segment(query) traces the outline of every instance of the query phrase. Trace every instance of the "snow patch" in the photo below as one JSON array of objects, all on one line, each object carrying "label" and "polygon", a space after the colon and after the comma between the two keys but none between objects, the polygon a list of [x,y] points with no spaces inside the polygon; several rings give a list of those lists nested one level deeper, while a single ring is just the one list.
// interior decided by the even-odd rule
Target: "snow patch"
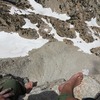
[{"label": "snow patch", "polygon": [[44,15],[53,17],[57,18],[61,20],[65,20],[63,21],[68,20],[71,18],[67,15],[65,14],[59,14],[56,12],[54,12],[50,9],[52,8],[43,8],[42,5],[41,5],[34,0],[29,0],[29,1],[31,5],[34,9],[35,10],[29,9],[28,10],[28,11],[33,12],[36,14]]},{"label": "snow patch", "polygon": [[58,40],[59,41],[64,41],[62,40],[66,38],[64,37],[60,37],[57,33],[53,26],[52,25],[52,24],[47,22],[46,19],[42,18],[42,19],[45,23],[49,25],[49,27],[53,28],[52,29],[50,33],[48,34],[52,34],[54,38]]},{"label": "snow patch", "polygon": [[48,40],[44,39],[41,37],[40,37],[37,39],[36,40],[34,39],[31,40],[23,38],[18,35],[18,33],[8,33],[3,31],[1,32],[0,33],[0,58],[16,57],[24,56],[28,55],[28,53],[30,50],[39,48],[44,45],[44,44],[48,42]]},{"label": "snow patch", "polygon": [[82,51],[89,54],[93,54],[90,52],[90,49],[97,47],[99,47],[100,45],[100,39],[96,40],[95,41],[91,43],[87,43],[81,39],[79,35],[81,33],[76,32],[77,37],[74,39],[70,39],[69,37],[69,40],[73,41],[75,47],[76,46],[80,48],[79,51]]},{"label": "snow patch", "polygon": [[88,26],[91,26],[100,27],[97,23],[96,20],[96,18],[91,18],[91,21],[85,21],[85,24],[86,22]]},{"label": "snow patch", "polygon": [[74,25],[70,24],[70,28],[74,28]]},{"label": "snow patch", "polygon": [[29,28],[38,30],[38,27],[36,26],[38,23],[35,24],[31,23],[31,21],[29,19],[25,18],[24,19],[26,23],[23,27],[22,25],[22,28]]}]

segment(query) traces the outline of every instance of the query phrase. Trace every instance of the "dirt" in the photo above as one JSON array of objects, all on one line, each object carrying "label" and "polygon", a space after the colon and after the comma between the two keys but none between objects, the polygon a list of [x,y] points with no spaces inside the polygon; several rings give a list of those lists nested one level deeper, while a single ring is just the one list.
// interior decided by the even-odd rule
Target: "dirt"
[{"label": "dirt", "polygon": [[[82,1],[80,0],[61,0],[63,1],[59,0],[55,0],[55,3],[51,3],[54,1],[52,0],[35,0],[44,6],[45,7],[50,7],[53,11],[57,11],[59,13],[63,13],[61,14],[65,13],[68,14],[71,18],[71,19],[67,21],[74,25],[75,29],[73,29],[80,33],[80,37],[86,42],[89,43],[94,41],[94,40],[91,34],[89,34],[89,30],[90,31],[85,22],[85,21],[89,21],[92,19],[90,18],[95,18],[96,16],[98,25],[100,25],[100,9],[99,11],[100,7],[100,2],[97,0],[91,0],[93,1],[87,0]],[[59,27],[57,26],[55,26],[57,30],[58,28],[58,34],[61,36],[66,36],[73,38],[75,38],[75,33],[73,37],[73,35],[74,31],[73,33],[71,29],[71,31],[69,30],[68,29],[68,23],[67,26],[66,31],[63,30],[65,30],[63,26],[62,28],[60,27],[62,23],[60,23],[60,25],[58,24],[56,24],[60,26]],[[60,28],[62,31],[62,32],[60,31],[59,33]],[[72,34],[70,35],[68,36],[68,34]],[[59,23],[59,21],[56,22]],[[96,33],[98,34],[97,31]],[[64,23],[66,23],[65,21]]]}]

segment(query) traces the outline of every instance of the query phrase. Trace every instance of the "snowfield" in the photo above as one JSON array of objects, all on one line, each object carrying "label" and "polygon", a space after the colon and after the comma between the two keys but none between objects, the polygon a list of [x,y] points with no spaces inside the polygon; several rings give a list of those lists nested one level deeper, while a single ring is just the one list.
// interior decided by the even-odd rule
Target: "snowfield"
[{"label": "snowfield", "polygon": [[39,48],[44,45],[44,44],[48,42],[48,40],[46,40],[41,37],[40,37],[36,40],[33,39],[33,40],[23,38],[18,35],[18,33],[7,33],[2,31],[1,33],[0,31],[0,49],[1,47],[0,52],[0,58],[16,57],[24,56],[28,55],[28,52],[34,48],[34,49]]},{"label": "snowfield", "polygon": [[[8,33],[3,31],[1,32],[0,33],[0,58],[17,57],[24,56],[28,55],[28,53],[30,50],[39,48],[48,42],[50,40],[44,39],[39,35],[39,38],[35,40],[36,39],[26,39],[19,36],[18,33]],[[41,5],[37,3],[33,0],[29,0],[29,1],[32,6],[34,10],[30,9],[22,10],[15,7],[13,5],[10,10],[10,14],[16,14],[14,13],[21,14],[29,14],[33,12],[37,14],[45,15],[47,16],[51,16],[59,19],[64,21],[70,19],[70,18],[68,15],[64,14],[59,14],[55,12],[51,12],[53,11],[49,8],[43,8],[42,5]],[[42,18],[42,20],[52,28],[51,32],[48,34],[53,34],[54,38],[55,38],[59,41],[63,41],[63,39],[68,39],[72,41],[73,41],[74,45],[80,48],[78,49],[82,51],[83,51],[83,52],[91,54],[90,49],[95,47],[99,47],[100,45],[100,39],[96,36],[94,34],[92,30],[91,29],[91,33],[96,40],[92,43],[87,43],[80,38],[79,35],[81,33],[76,32],[77,37],[74,39],[72,39],[64,37],[63,38],[59,36],[58,35],[56,31],[52,25],[52,24],[47,22],[46,20]],[[29,19],[26,18],[24,19],[26,23],[22,28],[27,28],[36,29],[38,34],[38,29],[37,25],[36,27],[37,23],[36,24],[32,24]],[[84,22],[88,25],[89,29],[91,25],[92,26],[100,27],[96,22],[96,18],[92,18],[91,21],[86,21]],[[72,25],[70,25],[70,28],[74,28],[74,26]],[[46,28],[45,31],[48,31]]]}]

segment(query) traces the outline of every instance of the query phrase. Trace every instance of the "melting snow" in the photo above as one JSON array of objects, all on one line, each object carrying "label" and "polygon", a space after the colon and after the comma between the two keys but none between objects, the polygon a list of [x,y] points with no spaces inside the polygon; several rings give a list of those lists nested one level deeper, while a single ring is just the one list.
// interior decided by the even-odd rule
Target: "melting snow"
[{"label": "melting snow", "polygon": [[[34,49],[39,48],[44,45],[44,44],[48,42],[48,40],[44,39],[39,35],[40,36],[39,38],[35,40],[33,39],[34,40],[25,39],[21,37],[16,33],[11,33],[13,34],[5,32],[1,31],[3,32],[0,32],[0,58],[15,57],[22,56],[26,56],[30,50]],[[59,14],[55,12],[51,12],[53,11],[49,8],[43,8],[42,5],[39,4],[33,0],[29,0],[30,3],[34,9],[35,10],[30,9],[26,9],[26,10],[19,9],[13,6],[12,6],[10,10],[10,14],[16,14],[14,13],[21,14],[29,14],[33,12],[37,14],[39,14],[53,17],[57,18],[61,20],[68,20],[71,18],[68,15],[64,14]],[[42,18],[42,20],[52,28],[51,32],[48,34],[52,34],[56,40],[57,39],[59,41],[63,41],[63,39],[68,39],[73,41],[74,45],[80,48],[80,50],[86,52],[84,53],[88,53],[91,54],[90,49],[93,48],[100,46],[100,39],[97,38],[94,34],[92,29],[90,28],[92,36],[96,39],[98,39],[91,43],[87,43],[80,38],[79,35],[81,33],[76,32],[77,37],[74,39],[67,38],[65,37],[61,37],[59,36],[54,28],[51,23],[47,22],[46,20]],[[26,18],[24,19],[26,23],[22,28],[29,28],[36,29],[38,33],[38,28],[37,25],[36,27],[37,23],[36,24],[32,24],[29,19]],[[100,27],[96,22],[96,18],[92,18],[91,21],[85,21],[85,24],[86,22],[88,26],[93,26]],[[74,28],[74,26],[70,24],[70,28]],[[43,29],[46,31],[48,31],[48,29]]]},{"label": "melting snow", "polygon": [[26,14],[26,15],[30,14],[30,12],[26,10],[19,9],[13,6],[12,6],[10,10],[10,14],[13,15],[13,14],[17,14],[21,15],[22,14]]},{"label": "melting snow", "polygon": [[48,40],[44,39],[41,37],[40,36],[37,40],[31,39],[33,40],[23,38],[21,37],[16,33],[7,33],[2,31],[1,33],[0,31],[0,58],[15,57],[24,56],[28,55],[28,52],[33,49],[38,48],[39,48],[44,45],[44,44],[48,42]]},{"label": "melting snow", "polygon": [[97,23],[96,20],[96,18],[92,18],[91,21],[85,21],[85,24],[86,22],[88,26],[91,26],[100,27]]},{"label": "melting snow", "polygon": [[61,37],[59,36],[54,28],[51,23],[48,23],[43,17],[42,19],[45,23],[49,25],[49,27],[53,28],[52,29],[50,33],[48,34],[52,34],[54,38],[58,40],[59,41],[64,41],[62,40],[66,37]]},{"label": "melting snow", "polygon": [[81,33],[76,32],[77,37],[74,39],[69,39],[73,41],[75,47],[76,46],[80,48],[79,51],[83,51],[83,52],[91,54],[90,49],[97,47],[99,47],[100,45],[100,39],[98,39],[91,43],[87,43],[80,38],[79,35]]},{"label": "melting snow", "polygon": [[10,14],[12,14],[12,15],[17,13],[17,14],[21,15],[19,14],[27,14],[27,15],[32,13],[33,12],[36,14],[44,15],[53,17],[57,18],[61,20],[65,20],[64,21],[71,19],[70,18],[68,15],[64,14],[59,14],[56,12],[54,12],[50,9],[52,8],[43,8],[42,5],[41,5],[35,1],[33,0],[29,0],[29,1],[31,5],[34,9],[35,10],[31,9],[25,9],[27,10],[18,9],[17,7],[13,6],[12,6],[10,10]]},{"label": "melting snow", "polygon": [[29,0],[30,3],[34,9],[35,10],[28,9],[28,11],[33,12],[37,14],[49,16],[57,18],[61,20],[65,20],[63,21],[68,20],[71,18],[67,15],[65,14],[59,14],[56,12],[54,12],[50,9],[52,8],[43,8],[42,5],[41,5],[35,1],[33,0]]},{"label": "melting snow", "polygon": [[38,27],[36,26],[38,23],[35,24],[31,23],[29,19],[25,18],[24,19],[26,23],[22,28],[29,28],[38,30]]}]

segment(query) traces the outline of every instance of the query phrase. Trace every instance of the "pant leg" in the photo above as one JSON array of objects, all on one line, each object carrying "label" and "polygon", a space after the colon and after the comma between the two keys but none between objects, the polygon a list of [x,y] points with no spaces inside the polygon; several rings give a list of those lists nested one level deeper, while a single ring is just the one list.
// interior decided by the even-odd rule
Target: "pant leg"
[{"label": "pant leg", "polygon": [[2,86],[3,86],[3,90],[8,88],[12,88],[15,95],[9,99],[14,100],[18,100],[16,99],[20,96],[19,95],[23,94],[21,88],[21,84],[20,86],[19,82],[14,79],[7,79]]},{"label": "pant leg", "polygon": [[65,94],[61,94],[58,96],[58,100],[67,100],[67,98],[72,97],[74,97],[70,94],[64,93]]}]

